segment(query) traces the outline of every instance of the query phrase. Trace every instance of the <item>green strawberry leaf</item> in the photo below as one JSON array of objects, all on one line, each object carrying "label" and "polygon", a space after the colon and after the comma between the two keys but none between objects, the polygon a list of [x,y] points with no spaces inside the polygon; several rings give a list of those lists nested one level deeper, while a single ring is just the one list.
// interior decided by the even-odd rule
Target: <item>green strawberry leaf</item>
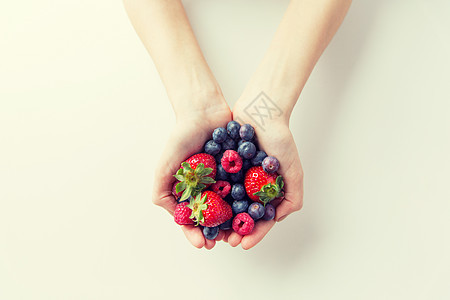
[{"label": "green strawberry leaf", "polygon": [[175,189],[176,193],[180,193],[182,191],[186,189],[186,183],[184,182],[181,182],[177,183],[177,184]]},{"label": "green strawberry leaf", "polygon": [[180,199],[180,201],[184,201],[184,200],[188,199],[192,192],[192,186],[188,185],[184,191]]},{"label": "green strawberry leaf", "polygon": [[200,179],[200,183],[209,184],[215,183],[216,181],[210,177],[203,177]]},{"label": "green strawberry leaf", "polygon": [[190,163],[185,162],[184,161],[181,165],[186,172],[192,172],[194,171],[189,164]]},{"label": "green strawberry leaf", "polygon": [[211,168],[205,168],[202,173],[202,176],[206,176],[212,173],[213,169]]},{"label": "green strawberry leaf", "polygon": [[195,173],[199,175],[201,175],[205,168],[204,169],[204,165],[205,164],[202,163],[198,164],[195,170]]},{"label": "green strawberry leaf", "polygon": [[182,180],[183,182],[185,177],[182,175],[174,174],[176,175],[173,175],[177,180],[181,182]]},{"label": "green strawberry leaf", "polygon": [[278,189],[282,190],[284,186],[284,181],[282,176],[280,174],[276,179],[276,185],[280,188]]}]

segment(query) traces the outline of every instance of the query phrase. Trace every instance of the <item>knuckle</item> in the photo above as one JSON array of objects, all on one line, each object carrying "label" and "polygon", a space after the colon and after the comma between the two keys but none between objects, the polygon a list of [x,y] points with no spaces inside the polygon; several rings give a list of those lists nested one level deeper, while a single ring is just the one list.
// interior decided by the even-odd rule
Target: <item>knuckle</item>
[{"label": "knuckle", "polygon": [[293,203],[292,206],[293,211],[300,211],[302,209],[303,205],[303,201],[300,201]]},{"label": "knuckle", "polygon": [[153,196],[152,198],[152,202],[154,205],[161,206],[162,201],[160,197],[156,196]]}]

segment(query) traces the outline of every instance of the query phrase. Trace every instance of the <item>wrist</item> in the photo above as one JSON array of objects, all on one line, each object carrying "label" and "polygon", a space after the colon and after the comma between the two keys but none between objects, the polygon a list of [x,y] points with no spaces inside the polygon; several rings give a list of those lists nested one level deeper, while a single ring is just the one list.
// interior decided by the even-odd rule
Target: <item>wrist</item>
[{"label": "wrist", "polygon": [[223,96],[220,90],[213,90],[203,89],[205,90],[191,91],[181,94],[175,98],[171,98],[171,102],[176,116],[177,122],[204,122],[215,119],[231,118],[231,114],[230,109]]},{"label": "wrist", "polygon": [[246,89],[236,103],[233,110],[233,118],[241,123],[249,123],[254,127],[263,129],[268,126],[289,126],[289,121],[293,106],[285,105],[285,96],[282,92],[274,93],[272,88],[267,92],[264,90],[251,89],[253,90]]}]

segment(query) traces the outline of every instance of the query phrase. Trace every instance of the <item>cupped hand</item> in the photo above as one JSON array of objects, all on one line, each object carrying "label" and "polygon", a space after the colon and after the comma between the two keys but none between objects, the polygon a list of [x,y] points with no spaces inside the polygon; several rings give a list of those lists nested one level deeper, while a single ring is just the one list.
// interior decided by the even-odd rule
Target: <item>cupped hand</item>
[{"label": "cupped hand", "polygon": [[249,235],[241,236],[235,232],[231,232],[226,235],[225,239],[230,245],[234,247],[240,244],[245,249],[250,249],[260,242],[275,224],[283,220],[290,214],[301,209],[303,204],[303,171],[297,148],[291,132],[288,125],[289,121],[283,117],[271,119],[266,119],[264,126],[259,126],[242,110],[237,107],[233,111],[233,118],[241,123],[249,123],[255,128],[258,144],[260,149],[265,151],[268,155],[276,157],[280,163],[280,167],[278,173],[283,176],[285,193],[283,199],[276,199],[271,202],[276,208],[276,215],[274,219],[269,221],[259,220],[255,225],[254,229]]},{"label": "cupped hand", "polygon": [[[177,203],[175,198],[172,194],[172,187],[175,180],[173,176],[180,167],[180,163],[192,155],[201,151],[206,141],[211,138],[211,133],[215,128],[225,126],[231,119],[231,111],[224,101],[220,98],[219,104],[215,105],[210,104],[206,107],[198,108],[193,107],[188,111],[184,111],[177,115],[177,120],[176,125],[171,134],[156,168],[154,182],[152,199],[155,204],[164,208],[172,215]],[[216,242],[222,240],[224,236],[224,232],[220,232],[215,240],[208,240],[204,238],[201,228],[191,225],[182,225],[181,227],[186,237],[195,247],[211,249],[215,246]]]}]

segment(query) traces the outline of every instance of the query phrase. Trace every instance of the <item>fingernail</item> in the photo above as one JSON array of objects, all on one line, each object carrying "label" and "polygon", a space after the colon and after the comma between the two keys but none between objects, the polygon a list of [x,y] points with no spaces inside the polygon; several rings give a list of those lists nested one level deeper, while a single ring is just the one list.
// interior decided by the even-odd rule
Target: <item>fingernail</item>
[{"label": "fingernail", "polygon": [[280,222],[284,220],[287,216],[288,215],[283,215],[285,216],[280,217],[277,222]]}]

